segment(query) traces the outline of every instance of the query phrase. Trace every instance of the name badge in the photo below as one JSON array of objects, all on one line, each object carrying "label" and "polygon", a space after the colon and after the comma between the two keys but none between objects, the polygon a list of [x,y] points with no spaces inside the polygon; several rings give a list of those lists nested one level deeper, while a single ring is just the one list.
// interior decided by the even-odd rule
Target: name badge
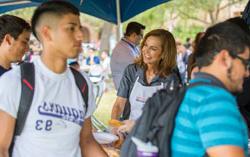
[{"label": "name badge", "polygon": [[136,96],[136,101],[143,103],[145,103],[147,99],[148,98],[138,96],[137,98]]}]

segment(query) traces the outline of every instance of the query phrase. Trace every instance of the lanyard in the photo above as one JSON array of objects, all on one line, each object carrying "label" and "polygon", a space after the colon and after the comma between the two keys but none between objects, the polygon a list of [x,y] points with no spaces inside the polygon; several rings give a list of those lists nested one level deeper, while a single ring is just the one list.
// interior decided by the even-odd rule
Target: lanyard
[{"label": "lanyard", "polygon": [[195,72],[195,79],[194,77],[193,81],[189,82],[192,84],[192,82],[197,82],[201,81],[208,82],[214,85],[218,86],[227,90],[227,89],[223,83],[215,77],[209,74],[201,72],[197,72],[196,74]]},{"label": "lanyard", "polygon": [[139,55],[139,52],[137,48],[135,47],[137,46],[135,46],[123,38],[121,40],[127,44],[128,44],[128,46],[132,48],[134,54],[132,54],[136,56]]},{"label": "lanyard", "polygon": [[134,51],[136,48],[135,46],[126,40],[122,38],[121,40],[128,44]]}]

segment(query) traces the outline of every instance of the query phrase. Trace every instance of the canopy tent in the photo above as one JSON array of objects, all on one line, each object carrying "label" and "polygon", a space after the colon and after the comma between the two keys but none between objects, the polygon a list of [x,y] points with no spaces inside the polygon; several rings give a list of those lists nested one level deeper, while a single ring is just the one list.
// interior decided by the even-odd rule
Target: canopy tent
[{"label": "canopy tent", "polygon": [[0,3],[0,13],[2,13],[13,10],[22,8],[35,6],[38,5],[37,3],[24,0],[1,0]]},{"label": "canopy tent", "polygon": [[[87,14],[118,25],[118,30],[120,31],[119,35],[121,35],[121,23],[133,17],[146,10],[163,3],[170,1],[168,0],[67,0],[72,3],[79,8],[80,11]],[[0,13],[3,13],[9,11],[26,7],[36,6],[40,4],[42,2],[49,1],[47,0],[1,0],[0,3]]]},{"label": "canopy tent", "polygon": [[250,0],[249,0],[246,6],[242,15],[244,20],[246,21],[249,26],[250,24]]},{"label": "canopy tent", "polygon": [[[79,8],[80,11],[87,14],[104,20],[115,24],[118,24],[118,22],[123,22],[146,10],[155,6],[163,3],[168,1],[170,0],[70,0],[68,1],[72,3]],[[0,13],[2,13],[8,11],[25,7],[35,6],[42,2],[46,1],[48,0],[1,0],[0,5]]]}]

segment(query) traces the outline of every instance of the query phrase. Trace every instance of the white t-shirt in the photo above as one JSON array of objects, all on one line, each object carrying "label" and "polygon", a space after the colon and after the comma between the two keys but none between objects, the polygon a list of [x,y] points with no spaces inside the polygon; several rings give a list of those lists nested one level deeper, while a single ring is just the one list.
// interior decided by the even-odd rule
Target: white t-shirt
[{"label": "white t-shirt", "polygon": [[[95,109],[95,103],[92,90],[92,85],[86,74],[83,74],[88,83],[89,91],[89,104],[87,113],[85,114],[84,102],[80,92],[75,83],[74,77],[69,68],[62,74],[57,74],[48,69],[42,62],[40,58],[39,58],[34,61],[35,69],[35,88],[33,100],[22,134],[19,136],[15,137],[15,143],[13,153],[13,157],[81,157],[80,146],[79,148],[80,132],[84,119],[85,119],[91,116]],[[11,70],[0,77],[0,109],[6,112],[16,118],[20,100],[21,91],[20,68],[16,67]]]}]

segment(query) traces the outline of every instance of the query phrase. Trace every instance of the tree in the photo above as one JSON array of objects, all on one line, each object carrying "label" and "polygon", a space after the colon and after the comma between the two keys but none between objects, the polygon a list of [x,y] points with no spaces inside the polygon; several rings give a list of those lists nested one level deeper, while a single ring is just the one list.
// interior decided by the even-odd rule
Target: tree
[{"label": "tree", "polygon": [[170,7],[175,6],[178,15],[183,19],[187,19],[195,21],[200,23],[204,25],[205,26],[212,25],[220,21],[221,12],[225,14],[225,10],[231,7],[236,4],[242,4],[246,2],[246,0],[175,0],[170,3]]},{"label": "tree", "polygon": [[35,7],[29,7],[31,8],[26,8],[10,11],[12,12],[8,12],[8,14],[9,14],[21,17],[22,18],[29,22],[31,21],[31,18],[34,11]]},{"label": "tree", "polygon": [[100,42],[101,40],[100,47],[100,52],[99,52],[101,55],[101,51],[105,51],[109,52],[110,50],[110,38],[112,33],[112,29],[113,25],[109,23],[105,22],[102,27],[101,31],[99,32],[101,33],[100,36]]},{"label": "tree", "polygon": [[[136,21],[140,23],[141,23],[146,26],[146,32],[148,32],[148,31],[156,28],[163,27],[166,19],[165,16],[166,9],[166,5],[167,3],[160,5],[150,9],[144,12],[143,12],[129,20],[124,23],[123,25],[126,26],[127,24],[128,23],[132,21]],[[123,31],[125,28],[126,27],[123,27]]]}]

